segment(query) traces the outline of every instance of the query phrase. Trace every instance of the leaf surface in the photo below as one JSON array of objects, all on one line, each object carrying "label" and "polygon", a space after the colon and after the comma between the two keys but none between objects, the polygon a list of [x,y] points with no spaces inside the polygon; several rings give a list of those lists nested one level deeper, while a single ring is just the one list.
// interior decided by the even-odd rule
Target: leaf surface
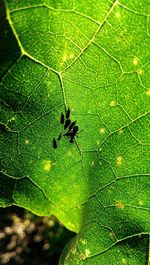
[{"label": "leaf surface", "polygon": [[[149,1],[109,1],[60,1],[41,0],[35,1],[27,0],[25,1],[1,1],[0,23],[0,61],[1,117],[1,154],[0,203],[2,207],[14,204],[25,208],[39,215],[47,215],[54,214],[70,229],[78,233],[76,237],[66,247],[59,264],[71,265],[78,264],[148,264],[148,234],[150,230],[150,216],[149,207],[150,203],[149,158],[149,99],[150,95],[149,80],[149,35]],[[74,141],[70,144],[70,137],[64,135],[67,131],[60,122],[61,113],[65,114],[69,107],[71,122],[75,121],[79,129]],[[53,137],[57,142],[57,149],[53,144]],[[61,133],[61,140],[57,140]]]}]

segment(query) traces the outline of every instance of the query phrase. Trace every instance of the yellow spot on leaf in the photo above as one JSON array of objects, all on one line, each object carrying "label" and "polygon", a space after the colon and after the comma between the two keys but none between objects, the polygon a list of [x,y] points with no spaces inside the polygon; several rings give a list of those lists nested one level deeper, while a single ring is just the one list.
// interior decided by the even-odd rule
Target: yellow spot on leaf
[{"label": "yellow spot on leaf", "polygon": [[114,232],[110,232],[110,237],[113,239],[117,238],[115,237],[115,233]]},{"label": "yellow spot on leaf", "polygon": [[143,201],[139,199],[138,201],[138,205],[141,206],[145,205],[144,204],[144,202]]},{"label": "yellow spot on leaf", "polygon": [[63,61],[64,63],[67,59],[67,57],[66,53],[64,53],[63,57]]},{"label": "yellow spot on leaf", "polygon": [[68,154],[69,157],[73,155],[71,154],[73,154],[71,150],[69,150],[67,154]]},{"label": "yellow spot on leaf", "polygon": [[31,142],[27,139],[25,139],[25,144],[29,145],[28,144]]},{"label": "yellow spot on leaf", "polygon": [[100,133],[103,134],[105,133],[105,128],[100,128]]},{"label": "yellow spot on leaf", "polygon": [[85,256],[88,257],[90,256],[91,252],[89,249],[85,249]]},{"label": "yellow spot on leaf", "polygon": [[91,253],[89,249],[85,249],[85,254],[80,254],[79,258],[80,256],[80,260],[84,260],[88,257],[89,257]]},{"label": "yellow spot on leaf", "polygon": [[80,241],[81,243],[85,245],[86,244],[86,240],[81,238]]},{"label": "yellow spot on leaf", "polygon": [[121,14],[118,12],[116,12],[115,15],[116,18],[120,18]]},{"label": "yellow spot on leaf", "polygon": [[91,166],[95,166],[93,165],[95,164],[93,160],[91,163]]},{"label": "yellow spot on leaf", "polygon": [[148,89],[146,93],[149,97],[150,95],[150,89],[149,90]]},{"label": "yellow spot on leaf", "polygon": [[72,59],[76,56],[72,53],[69,53],[67,49],[66,44],[65,46],[62,58],[60,65],[61,66],[63,66],[66,61],[70,59]]},{"label": "yellow spot on leaf", "polygon": [[122,165],[123,157],[121,155],[117,157],[117,165],[120,166]]},{"label": "yellow spot on leaf", "polygon": [[133,60],[133,65],[137,65],[139,62],[139,60],[136,56]]},{"label": "yellow spot on leaf", "polygon": [[119,134],[122,134],[123,133],[123,129],[121,127],[118,131]]},{"label": "yellow spot on leaf", "polygon": [[44,161],[44,171],[49,172],[51,170],[52,164],[51,160],[46,160],[48,161]]},{"label": "yellow spot on leaf", "polygon": [[79,256],[80,260],[85,260],[86,259],[85,255],[81,254]]},{"label": "yellow spot on leaf", "polygon": [[120,202],[118,201],[116,201],[115,204],[116,207],[120,209],[124,209],[125,206]]},{"label": "yellow spot on leaf", "polygon": [[16,121],[16,117],[14,116],[7,121],[8,122]]},{"label": "yellow spot on leaf", "polygon": [[124,258],[121,259],[122,264],[127,265],[127,260]]},{"label": "yellow spot on leaf", "polygon": [[112,100],[110,103],[111,108],[112,107],[115,106],[116,103],[115,100]]},{"label": "yellow spot on leaf", "polygon": [[70,222],[68,222],[68,226],[69,228],[74,230],[75,227],[74,224],[73,224]]},{"label": "yellow spot on leaf", "polygon": [[142,69],[138,69],[137,72],[138,75],[142,75],[143,74],[143,70]]},{"label": "yellow spot on leaf", "polygon": [[69,58],[72,59],[74,58],[74,54],[72,53],[71,53]]}]

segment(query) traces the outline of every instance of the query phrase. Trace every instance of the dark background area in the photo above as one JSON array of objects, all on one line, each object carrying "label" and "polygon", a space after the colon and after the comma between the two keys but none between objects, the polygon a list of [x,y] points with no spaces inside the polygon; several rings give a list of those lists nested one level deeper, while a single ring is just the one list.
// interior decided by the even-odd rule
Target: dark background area
[{"label": "dark background area", "polygon": [[66,243],[76,234],[72,232],[67,230],[54,216],[48,217],[39,217],[35,215],[28,211],[18,207],[13,206],[5,209],[0,208],[0,265],[6,264],[7,265],[58,265],[60,256],[62,251],[66,244]]}]

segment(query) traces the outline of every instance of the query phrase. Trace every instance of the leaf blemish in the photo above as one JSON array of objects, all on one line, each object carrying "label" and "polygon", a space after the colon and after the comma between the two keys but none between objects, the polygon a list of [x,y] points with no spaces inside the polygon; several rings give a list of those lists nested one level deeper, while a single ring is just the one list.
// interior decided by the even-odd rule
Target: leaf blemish
[{"label": "leaf blemish", "polygon": [[120,209],[124,209],[125,206],[120,202],[118,201],[116,201],[115,204],[116,207]]},{"label": "leaf blemish", "polygon": [[124,258],[121,259],[122,264],[126,264],[125,265],[127,264],[127,260]]},{"label": "leaf blemish", "polygon": [[122,134],[123,133],[123,129],[121,127],[118,131],[119,134]]},{"label": "leaf blemish", "polygon": [[28,139],[25,139],[25,143],[27,146],[30,142]]},{"label": "leaf blemish", "polygon": [[89,249],[85,249],[85,254],[81,253],[83,254],[80,254],[80,260],[84,260],[88,257],[90,256],[91,252]]},{"label": "leaf blemish", "polygon": [[91,166],[95,166],[93,165],[95,164],[93,160],[91,163]]},{"label": "leaf blemish", "polygon": [[100,145],[100,141],[98,140],[96,141],[97,145]]},{"label": "leaf blemish", "polygon": [[105,133],[105,128],[100,128],[100,133],[103,134]]},{"label": "leaf blemish", "polygon": [[117,165],[120,166],[122,165],[123,160],[123,156],[119,155],[117,158]]},{"label": "leaf blemish", "polygon": [[116,18],[120,18],[121,16],[122,15],[118,12],[116,12],[115,15]]},{"label": "leaf blemish", "polygon": [[114,239],[116,238],[115,233],[113,232],[111,232],[109,233],[111,238]]},{"label": "leaf blemish", "polygon": [[90,256],[91,252],[89,249],[85,249],[85,256],[88,257]]},{"label": "leaf blemish", "polygon": [[145,205],[144,204],[144,202],[143,201],[139,199],[138,201],[138,205],[141,206]]},{"label": "leaf blemish", "polygon": [[142,69],[138,69],[137,72],[138,75],[142,75],[143,74],[143,70]]},{"label": "leaf blemish", "polygon": [[137,65],[139,62],[139,61],[137,57],[136,56],[133,60],[133,65]]},{"label": "leaf blemish", "polygon": [[86,240],[81,238],[80,241],[81,243],[85,245],[86,244]]},{"label": "leaf blemish", "polygon": [[114,101],[113,99],[110,103],[111,108],[112,107],[116,105],[115,99]]},{"label": "leaf blemish", "polygon": [[44,166],[43,164],[44,171],[49,172],[51,170],[52,164],[51,160],[46,160],[48,161],[44,161]]},{"label": "leaf blemish", "polygon": [[149,90],[148,89],[146,93],[149,97],[150,95],[150,89]]}]

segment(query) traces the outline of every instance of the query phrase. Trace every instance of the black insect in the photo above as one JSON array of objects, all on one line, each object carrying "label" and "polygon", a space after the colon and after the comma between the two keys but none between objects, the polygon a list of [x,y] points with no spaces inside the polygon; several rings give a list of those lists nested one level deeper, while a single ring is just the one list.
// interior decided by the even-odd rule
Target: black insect
[{"label": "black insect", "polygon": [[58,141],[60,141],[63,136],[67,136],[70,143],[73,143],[75,138],[77,135],[79,128],[76,124],[76,121],[72,122],[71,123],[70,114],[70,108],[68,108],[65,113],[65,116],[63,112],[61,113],[60,118],[60,123],[63,124],[64,124],[64,132],[61,132],[58,137],[57,140],[54,138],[53,137],[52,146],[55,150],[56,149],[58,145]]},{"label": "black insect", "polygon": [[70,115],[70,108],[68,108],[66,112],[66,118],[69,119]]},{"label": "black insect", "polygon": [[63,124],[64,124],[64,114],[62,112],[60,118],[60,123]]},{"label": "black insect", "polygon": [[74,126],[75,126],[76,122],[75,120],[74,122],[73,122],[69,125],[68,130],[71,131]]},{"label": "black insect", "polygon": [[57,142],[54,137],[53,140],[52,145],[55,150],[57,147]]},{"label": "black insect", "polygon": [[74,141],[74,136],[72,135],[69,141],[71,143],[75,142]]},{"label": "black insect", "polygon": [[72,133],[74,137],[76,135],[79,129],[79,127],[78,126],[74,126],[73,129]]},{"label": "black insect", "polygon": [[60,133],[58,137],[58,142],[61,138],[62,136],[62,133]]},{"label": "black insect", "polygon": [[72,120],[68,119],[65,121],[64,129],[68,128],[69,124],[70,126],[71,121]]}]

